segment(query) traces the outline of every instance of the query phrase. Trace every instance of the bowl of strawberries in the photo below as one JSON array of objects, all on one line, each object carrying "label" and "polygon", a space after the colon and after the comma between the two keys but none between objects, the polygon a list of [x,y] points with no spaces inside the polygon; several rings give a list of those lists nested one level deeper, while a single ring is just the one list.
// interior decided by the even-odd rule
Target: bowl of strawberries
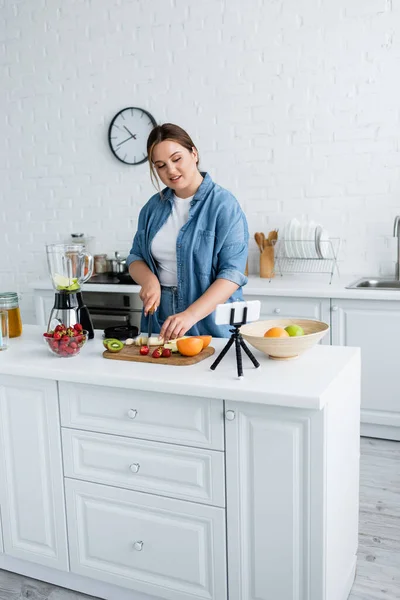
[{"label": "bowl of strawberries", "polygon": [[88,332],[84,330],[81,324],[77,323],[73,326],[67,327],[66,325],[62,324],[57,325],[54,330],[52,330],[43,334],[43,339],[49,350],[54,355],[63,358],[70,358],[78,355],[83,347],[86,343],[88,338]]}]

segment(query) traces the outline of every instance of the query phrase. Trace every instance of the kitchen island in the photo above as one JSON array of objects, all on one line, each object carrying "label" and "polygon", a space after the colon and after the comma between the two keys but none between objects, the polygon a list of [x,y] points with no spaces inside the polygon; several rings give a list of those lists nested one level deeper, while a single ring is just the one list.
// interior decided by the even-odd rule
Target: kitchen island
[{"label": "kitchen island", "polygon": [[[360,394],[360,353],[357,348],[317,346],[296,360],[278,363],[253,350],[262,367],[256,370],[244,356],[244,380],[237,380],[234,351],[230,351],[214,372],[209,369],[213,358],[186,368],[103,359],[100,332],[77,357],[67,360],[52,356],[41,339],[41,327],[26,326],[22,337],[11,341],[10,349],[0,354],[0,568],[16,572],[109,600],[345,600],[350,592],[356,565],[358,511]],[[227,340],[212,340],[218,353]]]}]

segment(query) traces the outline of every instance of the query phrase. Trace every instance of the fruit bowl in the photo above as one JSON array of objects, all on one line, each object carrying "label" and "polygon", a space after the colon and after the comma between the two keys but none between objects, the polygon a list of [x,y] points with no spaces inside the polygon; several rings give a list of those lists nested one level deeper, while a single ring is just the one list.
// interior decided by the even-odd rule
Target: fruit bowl
[{"label": "fruit bowl", "polygon": [[49,334],[44,334],[43,339],[51,354],[61,358],[71,358],[78,355],[88,340],[88,331],[82,330],[81,332],[77,332],[74,337],[64,336],[59,339],[56,339]]},{"label": "fruit bowl", "polygon": [[[243,325],[240,329],[243,339],[254,347],[268,356],[269,358],[277,360],[286,360],[296,358],[301,354],[318,343],[329,331],[329,325],[323,322],[308,319],[284,318],[279,319],[259,321]],[[280,327],[284,328],[290,325],[297,325],[303,328],[305,334],[301,336],[275,338],[271,337],[264,337],[264,333],[269,329],[273,327]]]}]

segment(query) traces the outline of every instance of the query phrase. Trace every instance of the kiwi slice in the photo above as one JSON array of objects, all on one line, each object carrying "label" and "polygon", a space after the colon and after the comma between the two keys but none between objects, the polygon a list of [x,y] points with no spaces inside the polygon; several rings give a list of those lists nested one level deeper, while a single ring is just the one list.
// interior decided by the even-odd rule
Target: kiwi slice
[{"label": "kiwi slice", "polygon": [[124,346],[123,342],[117,339],[109,339],[106,346],[107,348],[110,352],[119,352]]},{"label": "kiwi slice", "polygon": [[108,348],[108,342],[113,341],[119,341],[114,338],[105,338],[103,341],[103,345],[107,350]]}]

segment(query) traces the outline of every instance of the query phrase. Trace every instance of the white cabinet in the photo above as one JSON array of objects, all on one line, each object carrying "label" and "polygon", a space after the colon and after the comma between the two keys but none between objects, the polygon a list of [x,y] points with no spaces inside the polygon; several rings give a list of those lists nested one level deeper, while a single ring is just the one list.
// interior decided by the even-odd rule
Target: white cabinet
[{"label": "white cabinet", "polygon": [[4,544],[4,550],[7,555],[63,570],[68,570],[68,562],[60,433],[57,388],[57,382],[20,377],[0,376],[0,499]]},{"label": "white cabinet", "polygon": [[0,506],[0,553],[3,553],[4,551],[3,539],[2,528],[2,524],[1,507],[1,503]]},{"label": "white cabinet", "polygon": [[102,434],[63,428],[62,434],[63,446],[64,470],[67,477],[111,485],[124,488],[225,507],[224,467],[224,453],[212,450],[191,448],[184,446],[139,440],[106,434]]},{"label": "white cabinet", "polygon": [[227,600],[226,582],[225,511],[219,508],[79,481],[66,480],[69,540],[70,544],[71,571],[75,573],[169,600]]},{"label": "white cabinet", "polygon": [[35,310],[36,320],[36,324],[44,328],[46,331],[51,311],[54,306],[54,300],[55,292],[52,288],[51,290],[35,290],[34,297]]},{"label": "white cabinet", "polygon": [[59,387],[62,425],[68,427],[170,443],[223,450],[224,446],[223,413],[223,401],[210,398],[191,397],[189,403],[186,397],[174,394],[122,389],[93,385],[88,385],[60,382]]},{"label": "white cabinet", "polygon": [[[351,587],[355,571],[358,529],[358,513],[359,413],[354,404],[354,396],[357,392],[357,379],[348,380],[348,392],[342,387],[331,391],[334,396],[339,396],[338,409],[323,411],[304,411],[230,402],[226,402],[226,445],[227,525],[229,600],[346,600]],[[343,415],[346,405],[351,407],[344,427]],[[340,437],[342,446],[338,450],[337,441]]]},{"label": "white cabinet", "polygon": [[362,362],[362,397],[361,408],[362,434],[400,440],[400,401],[399,368],[400,312],[400,304],[395,301],[332,299],[332,341],[333,345],[356,346],[361,348]]},{"label": "white cabinet", "polygon": [[[260,320],[275,319],[280,318],[293,317],[318,320],[330,324],[330,298],[311,298],[271,296],[266,296],[246,295],[244,300],[259,300],[261,304]],[[321,343],[330,345],[330,340],[329,336],[325,336]]]}]

